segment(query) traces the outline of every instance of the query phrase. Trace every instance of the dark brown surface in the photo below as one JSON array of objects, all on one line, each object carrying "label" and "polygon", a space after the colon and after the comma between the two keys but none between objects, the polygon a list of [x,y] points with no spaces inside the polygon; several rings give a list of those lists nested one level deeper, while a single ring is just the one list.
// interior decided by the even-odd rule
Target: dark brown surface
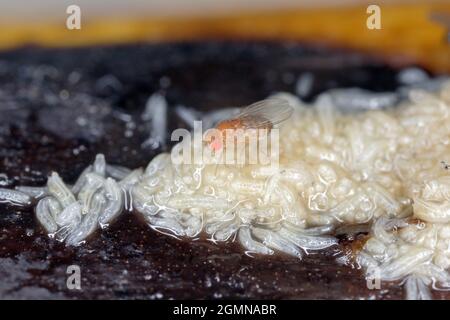
[{"label": "dark brown surface", "polygon": [[[373,59],[355,54],[316,48],[306,48],[297,44],[243,43],[196,43],[188,44],[51,50],[28,48],[0,54],[0,186],[11,187],[18,184],[42,185],[52,170],[58,171],[67,182],[72,182],[97,152],[103,152],[109,162],[131,167],[144,166],[158,152],[141,148],[148,131],[138,118],[149,95],[157,90],[165,94],[171,107],[178,103],[203,110],[233,105],[245,105],[277,91],[294,91],[295,82],[300,72],[309,71],[315,74],[313,91],[309,98],[324,90],[339,86],[356,86],[377,90],[391,90],[396,88],[396,71]],[[384,283],[381,290],[369,290],[359,270],[335,263],[342,247],[307,256],[303,261],[282,255],[254,258],[244,255],[239,245],[233,243],[217,245],[207,241],[182,241],[154,232],[131,213],[127,213],[107,231],[98,232],[81,248],[69,248],[48,238],[35,220],[33,212],[0,204],[0,298],[40,298],[44,299],[73,298],[101,299],[234,298],[311,299],[380,299],[402,298],[404,293],[398,285]],[[66,286],[66,268],[74,264],[81,266],[82,291],[69,291]],[[171,130],[184,124],[172,114],[170,115]],[[136,128],[124,121],[127,116],[135,119]],[[128,138],[123,134],[127,130],[134,135]]]}]

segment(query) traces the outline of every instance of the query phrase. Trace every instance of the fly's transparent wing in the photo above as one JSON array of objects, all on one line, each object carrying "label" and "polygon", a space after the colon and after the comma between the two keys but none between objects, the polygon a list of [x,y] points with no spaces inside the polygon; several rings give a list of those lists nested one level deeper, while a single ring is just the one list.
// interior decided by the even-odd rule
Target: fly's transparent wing
[{"label": "fly's transparent wing", "polygon": [[240,114],[235,118],[241,121],[243,127],[259,129],[260,128],[271,128],[275,125],[279,124],[291,117],[293,109],[286,100],[282,99],[274,98],[268,98],[270,99],[263,100],[250,105],[244,108]]}]

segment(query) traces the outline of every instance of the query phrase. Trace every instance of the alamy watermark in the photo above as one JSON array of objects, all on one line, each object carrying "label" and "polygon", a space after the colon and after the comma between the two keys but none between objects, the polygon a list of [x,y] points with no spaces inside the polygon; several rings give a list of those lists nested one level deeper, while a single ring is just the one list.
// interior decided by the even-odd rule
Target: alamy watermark
[{"label": "alamy watermark", "polygon": [[366,13],[369,14],[369,15],[366,21],[366,25],[367,29],[372,30],[379,30],[382,28],[381,25],[381,9],[378,5],[374,5],[372,4],[367,7]]},{"label": "alamy watermark", "polygon": [[79,266],[77,265],[71,265],[67,267],[66,274],[68,274],[69,275],[66,281],[66,285],[69,290],[81,290],[81,270]]},{"label": "alamy watermark", "polygon": [[174,130],[171,136],[171,141],[180,142],[173,149],[171,155],[172,161],[174,165],[185,164],[201,164],[252,165],[266,165],[277,166],[279,163],[279,129],[275,128],[269,129],[253,129],[233,128],[224,130],[220,130],[216,128],[209,129],[203,132],[201,121],[195,121],[194,124],[193,136],[187,129],[178,129]]},{"label": "alamy watermark", "polygon": [[370,290],[380,290],[381,288],[381,280],[380,271],[379,267],[370,267],[367,269],[366,284],[367,288]]},{"label": "alamy watermark", "polygon": [[75,5],[69,5],[66,10],[66,13],[69,15],[66,20],[66,28],[70,30],[80,30],[81,28],[81,9],[79,6]]}]

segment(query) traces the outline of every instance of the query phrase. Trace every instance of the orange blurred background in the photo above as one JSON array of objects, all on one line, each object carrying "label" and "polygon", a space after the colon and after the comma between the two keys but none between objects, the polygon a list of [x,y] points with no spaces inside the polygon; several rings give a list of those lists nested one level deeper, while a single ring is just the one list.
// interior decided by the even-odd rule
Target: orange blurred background
[{"label": "orange blurred background", "polygon": [[25,6],[12,2],[0,1],[0,48],[5,49],[24,45],[35,44],[47,46],[74,46],[98,44],[112,44],[132,42],[150,42],[212,39],[279,40],[291,40],[337,47],[355,49],[384,57],[391,63],[397,65],[416,63],[436,72],[450,72],[450,46],[446,40],[448,29],[445,25],[429,18],[434,13],[446,14],[450,22],[450,1],[378,1],[381,11],[381,30],[369,30],[366,26],[368,2],[355,0],[338,1],[332,0],[312,1],[274,0],[252,0],[244,2],[235,0],[221,2],[204,0],[190,1],[181,0],[159,1],[107,1],[103,0],[92,2],[85,0],[77,1],[82,13],[82,30],[68,30],[65,25],[65,20],[68,16],[65,11],[71,1],[44,0],[34,7],[29,3]]}]

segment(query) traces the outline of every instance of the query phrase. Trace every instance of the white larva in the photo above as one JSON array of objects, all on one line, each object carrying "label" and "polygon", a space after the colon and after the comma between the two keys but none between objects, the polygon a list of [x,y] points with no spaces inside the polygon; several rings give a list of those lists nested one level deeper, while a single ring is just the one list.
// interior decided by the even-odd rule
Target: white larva
[{"label": "white larva", "polygon": [[150,227],[155,229],[155,230],[168,232],[177,236],[183,236],[185,235],[185,231],[183,227],[179,222],[174,219],[170,218],[159,218],[150,216],[146,216],[146,220],[148,221]]},{"label": "white larva", "polygon": [[384,217],[381,217],[375,221],[374,225],[372,229],[376,239],[380,240],[381,241],[386,244],[393,243],[395,240],[395,236],[391,234],[386,231],[387,227],[388,220]]},{"label": "white larva", "polygon": [[242,179],[235,179],[232,181],[230,186],[232,190],[238,193],[243,193],[253,195],[258,195],[263,194],[265,189],[265,185],[264,181],[254,181],[250,179],[244,179],[240,178]]},{"label": "white larva", "polygon": [[47,183],[48,191],[49,189],[49,194],[53,196],[60,202],[63,207],[66,207],[76,201],[75,197],[71,191],[65,184],[60,177],[56,172],[53,172],[49,178]]},{"label": "white larva", "polygon": [[119,181],[119,186],[124,189],[124,190],[129,191],[132,186],[139,182],[143,174],[143,169],[141,168],[131,171],[126,177]]},{"label": "white larva", "polygon": [[[370,255],[363,251],[357,255],[356,260],[357,263],[366,270],[367,273],[372,270],[372,271],[377,270],[378,272],[378,264],[376,260]],[[376,278],[380,275],[376,274],[375,276]],[[371,276],[368,273],[367,276]]]},{"label": "white larva", "polygon": [[95,172],[86,174],[86,182],[81,190],[78,195],[82,205],[82,214],[86,214],[91,206],[94,196],[100,188],[102,188],[104,183],[104,179]]},{"label": "white larva", "polygon": [[409,300],[430,300],[432,299],[431,294],[427,285],[422,277],[414,275],[411,275],[406,278],[405,288],[406,292],[406,299]]},{"label": "white larva", "polygon": [[247,251],[248,254],[256,253],[257,254],[270,255],[274,253],[275,252],[271,249],[267,247],[260,242],[259,241],[255,241],[252,237],[251,232],[249,227],[241,227],[238,234],[238,238],[240,242]]},{"label": "white larva", "polygon": [[131,194],[133,198],[133,207],[137,209],[138,211],[144,215],[154,215],[159,212],[160,208],[160,207],[154,204],[153,200],[153,196],[148,196],[148,193],[147,193],[145,188],[140,186],[134,186],[132,189]]},{"label": "white larva", "polygon": [[123,195],[119,186],[116,181],[111,178],[107,178],[104,184],[106,203],[104,208],[99,217],[98,221],[101,227],[104,228],[108,226],[112,221],[116,219],[123,210],[124,203],[123,202]]},{"label": "white larva", "polygon": [[168,166],[169,160],[170,158],[170,154],[166,153],[161,153],[153,158],[147,166],[145,170],[145,175],[150,176],[151,176]]},{"label": "white larva", "polygon": [[400,211],[401,207],[401,206],[386,189],[381,186],[377,183],[373,183],[370,187],[366,188],[369,193],[373,193],[375,196],[375,200],[382,208],[386,210],[388,216],[394,216]]},{"label": "white larva", "polygon": [[39,199],[44,197],[48,195],[48,191],[47,187],[41,187],[21,186],[16,186],[15,188],[16,190],[24,193],[35,199]]},{"label": "white larva", "polygon": [[211,235],[215,235],[219,230],[228,228],[230,225],[234,224],[235,220],[234,214],[231,218],[226,218],[223,220],[214,220],[212,219],[208,221],[205,225],[205,232]]},{"label": "white larva", "polygon": [[215,231],[212,235],[212,239],[216,241],[227,241],[233,238],[240,226],[237,222],[234,222],[225,227],[222,227]]},{"label": "white larva", "polygon": [[278,232],[279,235],[287,239],[293,243],[307,252],[309,250],[319,250],[327,248],[338,244],[337,240],[333,237],[329,236],[330,237],[324,236],[313,236],[299,233],[295,233],[285,228],[281,228]]},{"label": "white larva", "polygon": [[366,243],[365,244],[365,249],[366,251],[371,253],[372,256],[378,260],[382,261],[386,260],[387,256],[387,244],[381,241],[375,237],[371,237],[373,238],[368,239]]},{"label": "white larva", "polygon": [[59,227],[63,227],[70,226],[72,227],[78,225],[81,220],[82,216],[82,205],[77,201],[76,201],[71,204],[63,209],[55,218],[55,220]]},{"label": "white larva", "polygon": [[280,173],[282,179],[288,182],[299,184],[303,186],[307,186],[311,185],[314,180],[313,176],[310,171],[309,172],[307,168],[303,168],[299,166],[300,167],[294,168],[287,168],[283,169]]},{"label": "white larva", "polygon": [[31,205],[32,201],[32,198],[26,193],[22,191],[2,188],[0,188],[0,203],[8,203],[14,205],[23,206],[27,206]]},{"label": "white larva", "polygon": [[126,210],[132,210],[133,208],[133,196],[131,191],[134,185],[135,185],[139,182],[142,177],[144,172],[142,168],[140,168],[132,171],[124,178],[118,182],[119,186],[122,190],[123,192],[124,202],[124,206]]},{"label": "white larva", "polygon": [[163,147],[166,145],[167,125],[167,103],[165,99],[161,94],[155,93],[148,100],[145,109],[144,113],[142,115],[142,119],[148,122],[151,130],[150,136],[143,144],[143,146],[150,146],[153,150],[159,147]]},{"label": "white larva", "polygon": [[287,223],[283,223],[283,227],[294,232],[298,232],[305,235],[310,236],[315,236],[326,235],[330,234],[334,231],[335,227],[332,224],[321,226],[307,228],[303,228],[299,229],[297,226],[293,226]]},{"label": "white larva", "polygon": [[97,154],[95,160],[93,164],[93,172],[94,172],[99,175],[99,176],[104,177],[106,173],[106,162],[105,158],[103,154]]},{"label": "white larva", "polygon": [[279,176],[277,175],[273,175],[273,176],[269,178],[265,187],[265,190],[263,198],[263,203],[265,204],[269,203],[271,195],[275,193],[275,188],[278,188],[279,178]]},{"label": "white larva", "polygon": [[437,179],[425,182],[422,192],[422,198],[426,201],[441,201],[445,200],[450,201],[450,176],[444,176]]},{"label": "white larva", "polygon": [[106,172],[107,176],[111,177],[116,180],[121,180],[123,179],[131,173],[131,170],[128,168],[122,166],[106,164]]},{"label": "white larva", "polygon": [[423,263],[429,262],[433,255],[433,251],[428,249],[411,247],[407,252],[393,261],[389,261],[386,263],[380,266],[380,275],[381,279],[388,281],[393,281],[398,280],[408,275],[413,268],[418,266]]},{"label": "white larva", "polygon": [[277,233],[272,231],[260,228],[252,228],[252,234],[257,238],[261,240],[263,244],[271,248],[288,254],[296,257],[300,259],[302,258],[302,254],[296,245],[290,241],[284,238]]},{"label": "white larva", "polygon": [[71,246],[75,246],[79,245],[97,229],[98,225],[98,218],[104,206],[105,202],[104,196],[100,193],[96,193],[93,197],[92,201],[87,213],[84,216],[80,224],[75,228],[71,232],[68,236],[66,240],[66,245]]},{"label": "white larva", "polygon": [[187,217],[182,223],[185,229],[185,233],[187,237],[191,237],[191,238],[195,237],[199,235],[203,229],[203,219],[204,218],[193,215],[194,216]]},{"label": "white larva", "polygon": [[446,289],[450,289],[450,273],[445,271],[445,269],[439,267],[434,264],[430,263],[431,264],[426,264],[424,265],[419,269],[415,271],[416,274],[422,276],[424,280],[425,279],[432,279],[432,281],[438,284],[441,288]]},{"label": "white larva", "polygon": [[366,110],[382,109],[391,106],[395,104],[398,98],[396,94],[389,92],[375,93],[365,90],[354,88],[350,88],[348,89],[336,89],[329,91],[330,96],[333,100],[333,104],[340,110],[347,112],[352,112]]},{"label": "white larva", "polygon": [[305,72],[300,75],[296,83],[296,92],[300,97],[304,97],[310,94],[313,84],[314,78],[313,74],[309,72]]},{"label": "white larva", "polygon": [[436,223],[450,223],[450,202],[445,202],[441,204],[439,203],[434,203],[430,201],[425,201],[419,198],[416,198],[413,206],[415,214],[418,218],[431,222]]},{"label": "white larva", "polygon": [[214,197],[210,196],[204,196],[200,195],[192,196],[177,195],[170,198],[168,202],[168,206],[176,209],[180,209],[196,207],[204,209],[226,209],[229,207],[229,203],[227,200]]},{"label": "white larva", "polygon": [[332,216],[325,213],[316,212],[315,214],[311,214],[307,216],[306,220],[308,224],[308,225],[315,226],[327,226],[332,225],[337,223],[335,222],[340,220],[338,219],[334,219],[336,218]]},{"label": "white larva", "polygon": [[36,208],[36,216],[38,220],[45,229],[48,234],[54,234],[58,230],[58,226],[55,220],[55,212],[53,212],[52,208],[55,209],[59,207],[59,210],[61,210],[59,203],[55,199],[51,197],[46,197],[38,201]]}]

